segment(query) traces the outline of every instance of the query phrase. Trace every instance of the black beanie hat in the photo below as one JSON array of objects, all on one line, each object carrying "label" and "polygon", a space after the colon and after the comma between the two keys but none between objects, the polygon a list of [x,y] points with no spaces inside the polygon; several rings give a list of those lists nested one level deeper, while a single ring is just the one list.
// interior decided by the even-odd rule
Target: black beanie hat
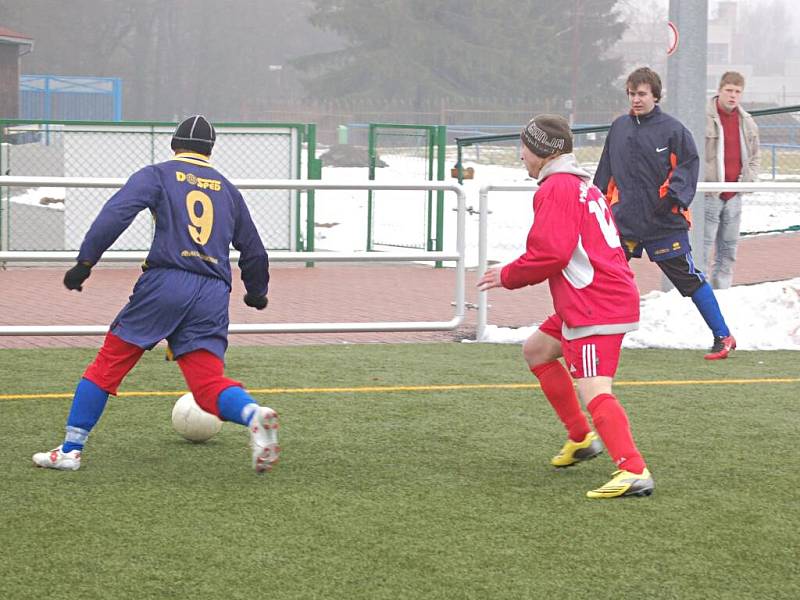
[{"label": "black beanie hat", "polygon": [[548,114],[543,114],[535,117],[526,125],[521,134],[521,140],[533,153],[542,158],[556,154],[572,153],[573,147],[572,135],[568,121],[563,116]]},{"label": "black beanie hat", "polygon": [[174,151],[180,149],[196,152],[210,157],[216,136],[214,128],[208,120],[202,115],[194,115],[183,120],[177,127],[173,135],[171,143],[171,147]]}]

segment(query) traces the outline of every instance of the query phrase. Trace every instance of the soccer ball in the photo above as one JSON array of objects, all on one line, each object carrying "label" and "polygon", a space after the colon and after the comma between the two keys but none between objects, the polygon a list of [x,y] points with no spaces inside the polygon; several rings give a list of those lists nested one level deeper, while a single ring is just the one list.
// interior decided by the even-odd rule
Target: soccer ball
[{"label": "soccer ball", "polygon": [[208,440],[218,433],[222,427],[222,421],[215,416],[205,411],[198,406],[191,393],[186,393],[177,400],[172,411],[172,424],[175,431],[187,440],[194,442],[203,442]]}]

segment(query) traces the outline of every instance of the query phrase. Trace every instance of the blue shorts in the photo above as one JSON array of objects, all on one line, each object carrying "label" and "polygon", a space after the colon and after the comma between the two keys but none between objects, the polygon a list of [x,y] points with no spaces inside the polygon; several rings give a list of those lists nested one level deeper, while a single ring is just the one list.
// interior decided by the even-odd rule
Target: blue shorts
[{"label": "blue shorts", "polygon": [[705,274],[695,266],[693,259],[687,231],[679,231],[670,236],[649,242],[638,242],[634,240],[621,239],[628,259],[641,257],[644,249],[646,251],[651,261],[655,262],[670,281],[681,294],[686,297],[691,297],[706,281]]},{"label": "blue shorts", "polygon": [[622,238],[622,242],[628,259],[635,258],[641,258],[644,249],[651,261],[658,262],[669,259],[689,253],[691,249],[689,241],[688,231],[684,230],[679,230],[661,239],[644,242]]},{"label": "blue shorts", "polygon": [[113,333],[125,341],[150,351],[161,340],[166,339],[175,358],[197,349],[205,349],[223,360],[228,342],[229,308],[230,290],[226,282],[220,279],[177,269],[153,268],[144,272],[135,285],[128,303],[115,318],[110,328]]}]

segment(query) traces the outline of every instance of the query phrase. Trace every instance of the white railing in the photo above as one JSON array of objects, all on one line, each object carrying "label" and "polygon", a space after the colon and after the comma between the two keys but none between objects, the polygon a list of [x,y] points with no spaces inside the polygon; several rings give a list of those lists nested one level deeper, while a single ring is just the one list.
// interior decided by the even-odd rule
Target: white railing
[{"label": "white railing", "polygon": [[[532,181],[522,183],[494,184],[490,183],[481,187],[479,191],[479,207],[478,272],[479,276],[485,272],[488,264],[487,249],[488,227],[488,196],[491,191],[534,191],[538,189],[538,185]],[[800,191],[800,182],[737,183],[699,182],[697,188],[697,192],[719,192],[724,191],[747,192],[777,192]],[[485,336],[485,331],[488,324],[488,291],[478,292],[476,341],[482,341]]]},{"label": "white railing", "polygon": [[[241,179],[231,181],[240,189],[323,190],[426,190],[454,192],[457,197],[456,253],[434,251],[341,253],[337,252],[270,252],[270,263],[285,262],[395,262],[444,261],[456,263],[455,301],[454,317],[446,321],[298,323],[231,324],[228,333],[324,333],[347,332],[440,331],[454,330],[463,322],[465,313],[465,233],[466,197],[463,187],[454,183],[428,182],[394,182],[332,183],[316,180]],[[121,188],[127,180],[119,178],[34,177],[0,176],[0,187],[52,187]],[[0,336],[29,336],[104,335],[109,327],[101,325],[39,326],[20,325],[16,326],[0,326]],[[78,252],[0,251],[0,262],[75,262]],[[143,251],[109,251],[101,258],[101,262],[134,263],[143,261],[148,253]],[[238,252],[231,252],[231,259],[238,258]]]}]

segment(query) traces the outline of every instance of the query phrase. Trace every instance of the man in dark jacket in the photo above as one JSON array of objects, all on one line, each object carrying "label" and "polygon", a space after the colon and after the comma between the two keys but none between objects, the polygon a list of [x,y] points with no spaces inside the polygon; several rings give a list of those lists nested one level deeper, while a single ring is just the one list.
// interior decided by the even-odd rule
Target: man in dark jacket
[{"label": "man in dark jacket", "polygon": [[703,274],[693,263],[688,233],[691,222],[690,205],[695,195],[699,169],[699,157],[690,131],[675,118],[663,112],[657,104],[661,97],[661,80],[657,73],[645,66],[632,72],[625,83],[632,111],[614,120],[608,134],[593,182],[604,192],[610,204],[628,259],[641,257],[644,250],[683,296],[691,297],[714,336],[712,350],[704,356],[707,360],[725,359],[737,344],[725,322],[713,291]]}]

